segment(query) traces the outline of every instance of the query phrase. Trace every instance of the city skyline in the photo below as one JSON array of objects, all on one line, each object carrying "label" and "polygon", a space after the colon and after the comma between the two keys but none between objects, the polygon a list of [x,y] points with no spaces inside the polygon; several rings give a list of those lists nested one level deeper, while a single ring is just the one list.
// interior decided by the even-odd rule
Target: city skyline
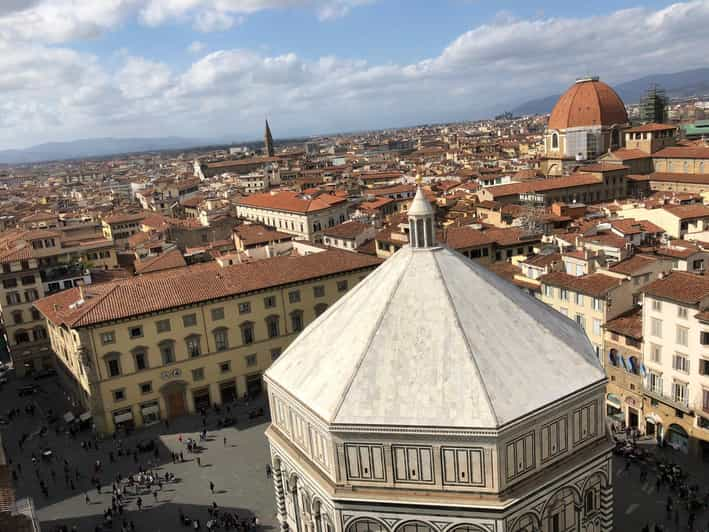
[{"label": "city skyline", "polygon": [[[551,95],[568,87],[577,76],[592,73],[613,84],[647,74],[703,67],[703,29],[709,21],[708,0],[681,2],[597,2],[591,11],[583,12],[555,0],[531,8],[512,1],[491,6],[478,2],[451,0],[434,7],[425,2],[407,2],[404,18],[401,2],[381,0],[246,1],[204,0],[119,0],[97,3],[60,0],[14,0],[0,8],[0,62],[6,75],[0,78],[0,149],[19,148],[46,142],[80,138],[177,136],[193,138],[258,138],[267,115],[279,137],[477,119],[535,97]],[[623,49],[623,60],[612,54]]]}]

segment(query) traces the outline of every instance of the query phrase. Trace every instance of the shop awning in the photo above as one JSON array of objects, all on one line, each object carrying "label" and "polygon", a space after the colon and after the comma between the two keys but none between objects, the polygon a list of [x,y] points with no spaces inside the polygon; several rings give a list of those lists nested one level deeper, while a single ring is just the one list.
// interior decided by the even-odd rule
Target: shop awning
[{"label": "shop awning", "polygon": [[160,413],[159,412],[159,406],[156,404],[151,405],[143,406],[141,410],[143,415],[147,415]]},{"label": "shop awning", "polygon": [[606,398],[606,402],[620,409],[622,404],[620,397],[614,394],[607,394]]},{"label": "shop awning", "polygon": [[114,422],[116,423],[120,423],[132,420],[133,416],[132,412],[127,412],[116,415],[114,415]]}]

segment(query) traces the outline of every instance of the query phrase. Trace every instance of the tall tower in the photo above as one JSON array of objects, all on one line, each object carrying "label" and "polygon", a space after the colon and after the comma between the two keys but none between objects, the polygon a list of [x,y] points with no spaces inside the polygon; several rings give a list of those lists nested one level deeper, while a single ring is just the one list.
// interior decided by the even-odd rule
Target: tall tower
[{"label": "tall tower", "polygon": [[264,145],[265,143],[264,150],[268,157],[273,157],[274,155],[273,139],[269,125],[267,119],[265,122]]}]

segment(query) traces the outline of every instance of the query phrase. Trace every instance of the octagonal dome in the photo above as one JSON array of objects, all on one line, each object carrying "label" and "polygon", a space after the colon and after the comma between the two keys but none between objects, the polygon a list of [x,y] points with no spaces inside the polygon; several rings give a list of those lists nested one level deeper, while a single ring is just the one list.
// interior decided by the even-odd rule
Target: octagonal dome
[{"label": "octagonal dome", "polygon": [[548,124],[548,128],[560,130],[576,127],[601,126],[611,126],[615,124],[624,124],[628,123],[627,111],[620,97],[611,87],[595,78],[587,78],[579,80],[566,91],[559,99],[553,109]]},{"label": "octagonal dome", "polygon": [[329,424],[469,428],[495,429],[571,394],[605,380],[605,375],[585,333],[572,321],[467,258],[445,247],[413,248],[407,245],[350,291],[300,334],[266,373],[266,381],[280,387]]}]

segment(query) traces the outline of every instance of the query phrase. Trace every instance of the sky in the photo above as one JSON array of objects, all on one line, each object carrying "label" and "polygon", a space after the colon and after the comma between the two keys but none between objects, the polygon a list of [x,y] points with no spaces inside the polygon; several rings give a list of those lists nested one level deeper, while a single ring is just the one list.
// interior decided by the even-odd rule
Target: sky
[{"label": "sky", "polygon": [[46,142],[102,137],[179,137],[236,141],[262,137],[264,117],[268,117],[275,138],[481,118],[536,97],[559,93],[581,76],[595,74],[612,84],[647,75],[709,66],[709,0],[677,2],[646,0],[543,1],[481,0],[0,0],[0,149],[19,148]]}]

